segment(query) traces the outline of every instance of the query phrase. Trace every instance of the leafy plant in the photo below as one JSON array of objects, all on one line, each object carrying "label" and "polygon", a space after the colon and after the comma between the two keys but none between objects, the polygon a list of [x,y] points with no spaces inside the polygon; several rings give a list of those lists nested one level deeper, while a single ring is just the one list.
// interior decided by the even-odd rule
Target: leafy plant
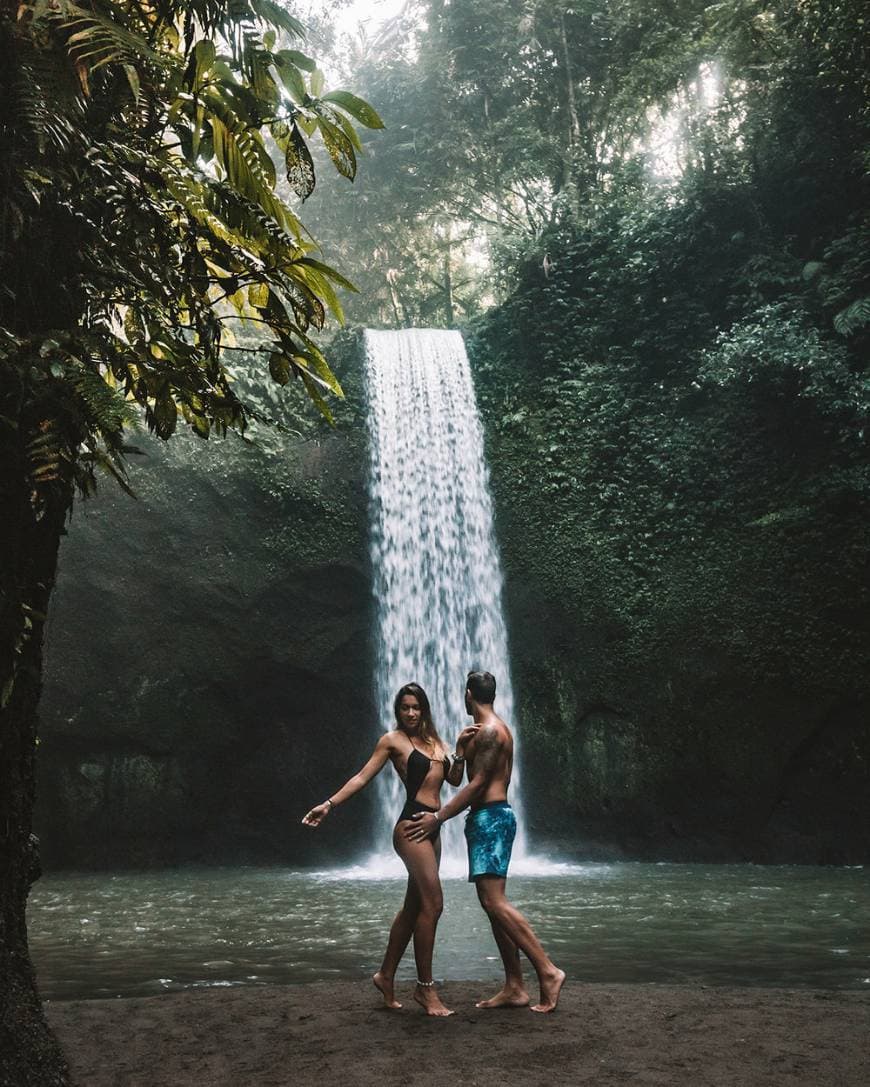
[{"label": "leafy plant", "polygon": [[[24,905],[37,865],[30,833],[42,638],[61,537],[76,492],[90,494],[102,472],[126,486],[127,430],[140,419],[163,440],[174,435],[180,418],[202,438],[245,426],[250,413],[233,384],[228,361],[238,349],[258,356],[281,385],[294,379],[326,418],[341,388],[315,338],[331,315],[343,320],[339,289],[353,290],[349,280],[325,261],[294,207],[279,195],[275,160],[281,158],[298,198],[308,197],[315,183],[309,142],[317,136],[338,173],[353,180],[359,143],[355,122],[377,129],[382,123],[373,108],[350,92],[326,91],[323,74],[303,49],[301,24],[274,0],[92,0],[0,0],[0,469],[0,875],[0,969],[10,998],[0,1021],[0,1077],[26,1086],[67,1081],[62,1059],[41,1016],[25,940]],[[260,329],[259,343],[239,349],[231,327]]]}]

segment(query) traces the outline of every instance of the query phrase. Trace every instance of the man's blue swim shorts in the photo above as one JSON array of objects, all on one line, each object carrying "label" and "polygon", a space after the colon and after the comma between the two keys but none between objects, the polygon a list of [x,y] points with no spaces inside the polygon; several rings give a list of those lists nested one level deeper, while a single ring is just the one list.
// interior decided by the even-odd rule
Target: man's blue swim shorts
[{"label": "man's blue swim shorts", "polygon": [[506,878],[517,827],[515,814],[507,801],[495,801],[472,809],[467,816],[464,831],[467,843],[469,863],[469,882],[486,875]]}]

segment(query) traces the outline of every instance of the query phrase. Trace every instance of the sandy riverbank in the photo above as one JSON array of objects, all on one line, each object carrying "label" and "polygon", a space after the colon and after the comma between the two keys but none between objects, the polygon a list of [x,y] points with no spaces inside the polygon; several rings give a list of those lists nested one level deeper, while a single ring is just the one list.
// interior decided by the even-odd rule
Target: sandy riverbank
[{"label": "sandy riverbank", "polygon": [[[526,1087],[561,1084],[751,1087],[866,1087],[870,1079],[870,993],[848,992],[567,984],[557,1013],[544,1017],[525,1010],[480,1012],[472,1004],[482,993],[481,983],[449,982],[442,987],[443,1000],[458,1013],[447,1020],[427,1019],[410,999],[399,1013],[383,1010],[374,989],[363,983],[341,982],[288,987],[254,987],[189,991],[148,998],[48,1003],[47,1009],[80,1087],[316,1087],[439,1087],[464,1081],[465,1087],[519,1083]],[[410,989],[403,985],[399,999],[409,998]]]}]

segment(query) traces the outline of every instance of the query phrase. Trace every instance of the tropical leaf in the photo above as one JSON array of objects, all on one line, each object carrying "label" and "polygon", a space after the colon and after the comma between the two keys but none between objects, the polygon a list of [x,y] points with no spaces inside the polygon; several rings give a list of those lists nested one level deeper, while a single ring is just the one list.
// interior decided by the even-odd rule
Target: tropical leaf
[{"label": "tropical leaf", "polygon": [[83,409],[90,419],[93,428],[106,435],[114,433],[126,428],[135,428],[138,422],[138,417],[124,396],[117,388],[113,388],[101,373],[82,365],[77,368],[71,380],[81,400]]},{"label": "tropical leaf", "polygon": [[335,425],[335,419],[329,406],[323,396],[317,384],[310,374],[301,370],[301,376],[305,387],[309,397],[330,425]]},{"label": "tropical leaf", "polygon": [[305,54],[297,50],[279,50],[277,55],[297,68],[307,72],[312,73],[317,69],[316,61]]},{"label": "tropical leaf", "polygon": [[287,51],[282,50],[273,55],[275,66],[282,84],[296,103],[302,105],[307,95],[304,79],[297,64],[291,59]]},{"label": "tropical leaf", "polygon": [[167,391],[155,401],[146,414],[149,423],[155,430],[158,436],[164,439],[171,437],[177,427],[178,408],[174,399]]},{"label": "tropical leaf", "polygon": [[306,142],[295,123],[290,127],[285,146],[285,157],[287,180],[296,194],[304,201],[314,190],[316,181],[314,164]]},{"label": "tropical leaf", "polygon": [[384,123],[373,107],[360,98],[347,91],[337,90],[320,95],[322,100],[339,106],[362,124],[371,129],[384,129]]},{"label": "tropical leaf", "polygon": [[194,91],[198,90],[202,85],[205,77],[213,67],[217,56],[215,44],[211,39],[203,39],[196,43],[191,54],[191,59],[188,68],[190,89]]},{"label": "tropical leaf", "polygon": [[348,117],[338,111],[330,110],[330,117],[342,130],[351,142],[356,151],[363,152],[363,146],[358,134]]},{"label": "tropical leaf", "polygon": [[38,489],[61,479],[63,462],[68,459],[68,450],[59,426],[51,418],[40,422],[34,435],[27,443],[25,449],[28,462],[30,479],[34,488]]},{"label": "tropical leaf", "polygon": [[322,275],[314,268],[301,262],[296,262],[285,269],[289,276],[309,288],[313,295],[322,299],[330,309],[340,323],[344,324],[344,314],[340,301],[326,276]]},{"label": "tropical leaf", "polygon": [[[310,333],[324,328],[328,313],[344,320],[338,288],[354,289],[346,277],[312,256],[318,245],[277,191],[277,173],[265,140],[272,134],[284,153],[292,191],[305,201],[317,181],[307,137],[320,131],[330,157],[342,174],[353,177],[360,141],[353,123],[354,112],[373,120],[356,98],[317,103],[326,81],[312,58],[285,45],[301,36],[301,25],[274,0],[193,0],[192,6],[169,0],[157,9],[134,0],[22,0],[19,19],[13,26],[12,69],[0,70],[7,121],[0,129],[4,168],[0,173],[1,319],[12,301],[17,334],[10,339],[0,328],[0,353],[4,367],[12,356],[23,403],[47,405],[27,416],[26,477],[39,505],[74,487],[89,495],[105,473],[126,487],[124,433],[144,421],[160,438],[170,438],[182,420],[203,438],[245,425],[246,411],[230,382],[225,362],[234,346],[229,326],[254,314],[279,360],[268,365],[276,382],[298,374],[321,413],[327,392],[341,396],[340,387]],[[56,331],[45,331],[45,298],[67,323]],[[23,426],[21,420],[4,410],[0,426]]]},{"label": "tropical leaf", "polygon": [[[300,331],[306,332],[311,324],[317,329],[322,329],[325,323],[325,311],[324,306],[305,282],[300,282],[298,275],[285,281],[282,285],[283,293],[289,302]],[[291,267],[287,269],[288,275],[295,270]]]},{"label": "tropical leaf", "polygon": [[269,372],[273,379],[280,385],[285,385],[289,382],[291,374],[291,367],[290,363],[285,355],[278,353],[272,353],[269,358]]},{"label": "tropical leaf", "polygon": [[215,157],[224,169],[231,185],[241,194],[255,200],[263,206],[263,201],[274,202],[273,188],[276,180],[274,165],[264,146],[260,135],[252,130],[251,124],[237,114],[222,95],[211,87],[203,96],[203,101],[214,132]]},{"label": "tropical leaf", "polygon": [[306,265],[312,267],[344,288],[354,292],[358,291],[354,284],[334,269],[327,265],[315,259],[308,257],[300,258],[299,264]]},{"label": "tropical leaf", "polygon": [[45,10],[45,17],[54,19],[64,31],[71,31],[66,38],[67,47],[74,63],[92,71],[109,64],[121,61],[129,63],[146,62],[160,67],[167,63],[167,57],[154,49],[146,38],[125,26],[123,10],[116,6],[111,6],[112,19],[63,0],[54,10]]},{"label": "tropical leaf", "polygon": [[344,393],[337,379],[330,368],[326,358],[314,342],[304,334],[300,334],[299,338],[306,348],[306,357],[311,361],[320,377],[337,396],[343,397]]},{"label": "tropical leaf", "polygon": [[353,145],[341,128],[321,115],[317,117],[317,126],[320,130],[326,148],[336,168],[341,175],[353,180],[356,174],[356,158]]}]

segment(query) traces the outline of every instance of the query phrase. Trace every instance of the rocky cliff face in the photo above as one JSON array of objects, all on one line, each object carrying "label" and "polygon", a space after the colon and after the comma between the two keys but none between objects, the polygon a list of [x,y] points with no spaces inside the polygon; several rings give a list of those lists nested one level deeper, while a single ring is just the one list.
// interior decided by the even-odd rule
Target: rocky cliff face
[{"label": "rocky cliff face", "polygon": [[[252,446],[235,438],[207,443],[182,435],[167,446],[142,436],[132,478],[136,502],[106,485],[96,500],[77,506],[62,552],[47,641],[45,686],[41,707],[40,777],[37,822],[47,867],[246,860],[302,863],[312,852],[313,836],[298,824],[303,812],[356,769],[370,751],[374,718],[370,633],[371,594],[367,546],[366,437],[358,382],[349,374],[347,405],[338,431],[304,422],[305,434],[255,428]],[[318,855],[346,856],[358,850],[369,834],[372,798],[360,797],[353,817],[318,833]]]},{"label": "rocky cliff face", "polygon": [[599,614],[587,617],[580,602],[537,595],[535,581],[527,577],[521,586],[508,578],[508,600],[522,731],[526,806],[533,836],[550,841],[559,853],[576,857],[842,864],[865,863],[870,855],[869,744],[866,704],[847,686],[836,692],[802,677],[791,684],[785,675],[757,676],[751,660],[735,657],[704,641],[703,630],[664,631],[657,645],[633,646],[632,631]]},{"label": "rocky cliff face", "polygon": [[[598,384],[574,381],[546,404],[524,370],[520,378],[478,343],[472,355],[479,375],[497,526],[505,568],[506,606],[522,735],[526,808],[533,836],[550,841],[563,853],[577,856],[856,864],[870,859],[870,749],[866,559],[870,530],[865,508],[827,486],[829,450],[776,425],[766,434],[749,411],[698,410],[687,437],[640,402],[625,413],[632,429],[621,433],[611,418],[599,423],[583,398],[607,395]],[[668,494],[658,481],[667,474],[686,480]]]},{"label": "rocky cliff face", "polygon": [[[147,454],[134,469],[135,502],[106,486],[96,501],[78,507],[63,549],[50,623],[42,720],[38,822],[47,867],[250,861],[296,864],[353,856],[371,839],[374,795],[364,794],[314,836],[298,824],[303,811],[346,778],[370,752],[374,720],[371,580],[368,567],[365,420],[351,344],[343,373],[350,400],[337,431],[285,419],[303,433],[259,431],[253,445],[182,438],[166,446],[140,439]],[[639,559],[619,553],[620,538],[595,527],[589,495],[577,490],[553,501],[542,479],[540,445],[552,441],[536,426],[501,426],[492,399],[483,398],[523,749],[525,807],[532,837],[572,856],[859,863],[870,858],[870,746],[855,563],[868,529],[859,512],[814,525],[812,538],[789,523],[722,527],[689,545],[671,542]]]}]

